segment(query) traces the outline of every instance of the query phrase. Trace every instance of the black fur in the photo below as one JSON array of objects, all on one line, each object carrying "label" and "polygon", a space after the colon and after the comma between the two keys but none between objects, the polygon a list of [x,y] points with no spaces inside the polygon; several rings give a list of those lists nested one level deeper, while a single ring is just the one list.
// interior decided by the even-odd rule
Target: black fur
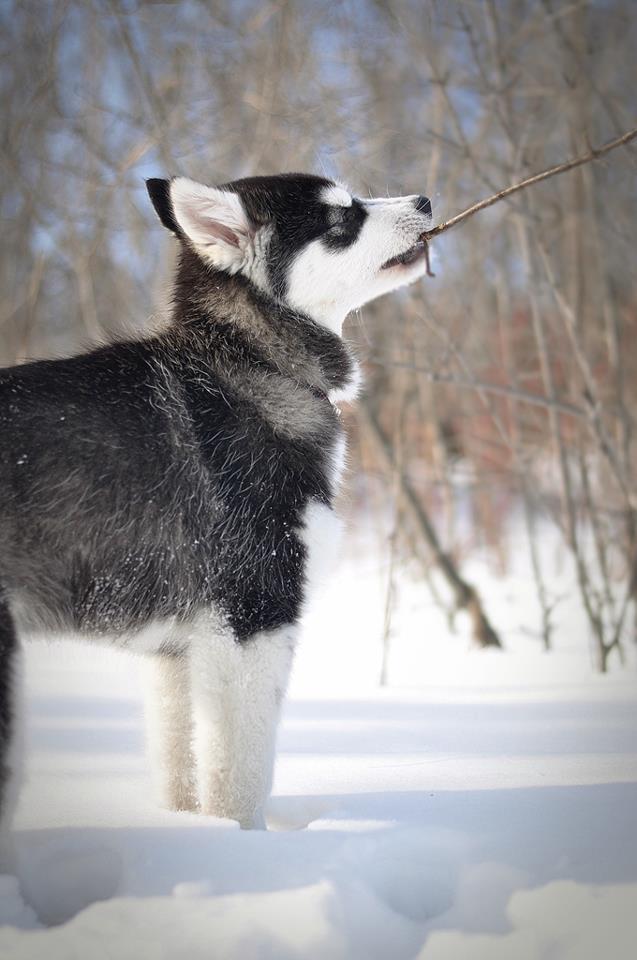
[{"label": "black fur", "polygon": [[[230,316],[206,314],[196,302],[197,282],[186,297],[184,278],[195,271],[209,284],[210,271],[199,267],[195,256],[184,249],[179,275],[175,322],[166,334],[142,342],[116,344],[73,359],[33,363],[0,372],[0,490],[2,494],[0,584],[18,604],[26,627],[47,630],[75,629],[94,634],[122,634],[121,643],[152,618],[189,617],[199,608],[214,602],[224,613],[241,641],[258,631],[295,621],[302,601],[304,548],[297,532],[303,509],[310,498],[331,503],[329,451],[340,429],[335,411],[320,394],[345,382],[351,372],[349,357],[340,339],[299,316],[269,303],[268,326],[282,338],[296,337],[298,372],[291,372],[286,354],[277,355],[276,341],[260,344],[238,328]],[[312,425],[297,436],[284,435],[262,411],[271,384],[275,403],[283,382],[294,394],[306,390],[315,409]],[[244,279],[218,277],[232,292],[233,310],[239,301],[265,318],[263,299],[254,295]],[[256,388],[249,374],[254,369],[261,377]]]},{"label": "black fur", "polygon": [[324,242],[328,249],[341,250],[351,246],[357,239],[368,214],[359,200],[353,199],[351,206],[342,208],[338,212],[338,218],[325,235]]},{"label": "black fur", "polygon": [[178,236],[181,236],[181,232],[175,219],[170,198],[170,181],[164,179],[153,178],[146,180],[146,185],[151,201],[156,212],[163,225]]}]

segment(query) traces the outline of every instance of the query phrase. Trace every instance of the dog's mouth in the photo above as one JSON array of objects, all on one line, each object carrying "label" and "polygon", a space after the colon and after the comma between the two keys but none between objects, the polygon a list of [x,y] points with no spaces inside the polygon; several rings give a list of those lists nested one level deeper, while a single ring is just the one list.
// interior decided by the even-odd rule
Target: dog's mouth
[{"label": "dog's mouth", "polygon": [[412,265],[423,259],[426,261],[427,276],[434,276],[431,270],[429,256],[429,250],[428,243],[424,236],[421,236],[415,244],[402,253],[388,260],[382,265],[381,270],[394,268],[407,267]]}]

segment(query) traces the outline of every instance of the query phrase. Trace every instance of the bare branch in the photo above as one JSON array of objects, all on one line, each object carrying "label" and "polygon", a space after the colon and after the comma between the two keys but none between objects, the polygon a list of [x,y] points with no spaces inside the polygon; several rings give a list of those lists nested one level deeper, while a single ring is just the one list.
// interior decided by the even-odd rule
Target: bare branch
[{"label": "bare branch", "polygon": [[586,154],[554,166],[525,179],[502,190],[491,196],[480,201],[448,220],[423,233],[423,238],[428,241],[480,211],[498,202],[527,187],[559,174],[563,173],[598,159],[616,148],[627,144],[637,137],[637,128],[630,131],[598,148],[592,149]]}]

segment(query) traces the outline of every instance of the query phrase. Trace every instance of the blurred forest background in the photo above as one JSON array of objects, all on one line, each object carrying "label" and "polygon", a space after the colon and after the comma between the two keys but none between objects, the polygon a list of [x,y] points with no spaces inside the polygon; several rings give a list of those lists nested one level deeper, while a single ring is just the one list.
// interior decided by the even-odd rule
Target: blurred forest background
[{"label": "blurred forest background", "polygon": [[[151,329],[167,291],[173,249],[146,199],[144,177],[180,173],[214,184],[248,174],[301,170],[338,176],[359,194],[425,193],[432,198],[436,222],[528,174],[585,151],[637,125],[637,11],[633,0],[362,0],[338,3],[280,0],[153,2],[140,0],[2,0],[1,8],[0,363],[70,354],[90,344]],[[558,595],[543,562],[542,540],[552,528],[571,564],[599,670],[622,658],[637,636],[637,486],[635,429],[637,412],[637,148],[633,145],[501,203],[436,241],[434,278],[369,306],[345,328],[364,362],[367,384],[363,403],[346,414],[353,439],[347,509],[377,516],[391,568],[410,558],[450,617],[460,607],[469,612],[476,643],[497,646],[501,641],[486,602],[465,575],[467,562],[478,553],[505,576],[513,553],[527,553],[537,593],[537,642],[551,648]]]}]

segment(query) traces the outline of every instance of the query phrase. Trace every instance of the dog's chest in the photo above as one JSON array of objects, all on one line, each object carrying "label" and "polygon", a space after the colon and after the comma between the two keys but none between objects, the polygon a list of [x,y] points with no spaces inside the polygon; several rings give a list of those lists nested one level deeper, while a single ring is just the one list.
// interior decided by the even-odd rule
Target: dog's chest
[{"label": "dog's chest", "polygon": [[294,429],[295,421],[282,417],[282,405],[272,417],[273,399],[225,395],[225,402],[212,402],[191,390],[188,396],[197,449],[206,474],[205,499],[194,523],[204,522],[197,539],[206,555],[202,567],[208,571],[212,601],[226,608],[228,619],[239,638],[248,638],[256,632],[296,621],[309,593],[334,565],[338,526],[332,506],[344,463],[344,435],[340,421],[327,399],[299,397],[299,404],[306,403],[302,430]]}]

